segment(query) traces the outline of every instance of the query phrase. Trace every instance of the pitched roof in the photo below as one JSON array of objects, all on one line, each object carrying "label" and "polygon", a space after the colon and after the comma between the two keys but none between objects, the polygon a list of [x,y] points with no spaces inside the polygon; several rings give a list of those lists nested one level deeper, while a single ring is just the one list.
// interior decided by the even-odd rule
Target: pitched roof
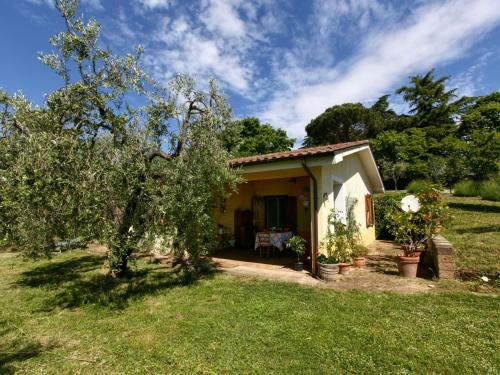
[{"label": "pitched roof", "polygon": [[361,140],[363,141],[358,141],[334,144],[305,148],[289,151],[257,155],[237,158],[229,160],[229,164],[232,166],[239,166],[243,165],[263,163],[281,160],[302,158],[316,156],[321,156],[335,153],[337,151],[368,144],[369,140]]}]

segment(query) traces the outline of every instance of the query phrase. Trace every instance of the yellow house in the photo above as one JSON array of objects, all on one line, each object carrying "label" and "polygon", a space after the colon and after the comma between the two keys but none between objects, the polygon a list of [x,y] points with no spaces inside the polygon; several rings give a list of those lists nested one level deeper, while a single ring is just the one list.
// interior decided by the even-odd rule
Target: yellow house
[{"label": "yellow house", "polygon": [[229,238],[234,239],[236,248],[253,248],[256,232],[267,230],[278,230],[292,232],[306,238],[308,245],[308,258],[314,271],[316,254],[321,251],[320,244],[327,231],[327,218],[332,209],[345,216],[346,205],[349,199],[355,200],[355,217],[361,228],[361,238],[365,245],[375,240],[373,208],[371,197],[373,193],[385,191],[367,140],[354,142],[299,149],[291,151],[245,157],[230,160],[230,164],[241,173],[246,181],[238,186],[238,191],[226,200],[225,204],[216,211],[216,221]]}]

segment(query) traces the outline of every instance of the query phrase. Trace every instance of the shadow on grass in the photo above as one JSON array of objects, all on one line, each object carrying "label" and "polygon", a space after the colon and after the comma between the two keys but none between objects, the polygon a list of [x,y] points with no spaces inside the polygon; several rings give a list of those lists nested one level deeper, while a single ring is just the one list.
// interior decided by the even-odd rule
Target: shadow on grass
[{"label": "shadow on grass", "polygon": [[448,205],[451,208],[463,210],[467,211],[471,211],[489,213],[500,213],[500,206],[485,203],[485,204],[463,203],[449,202]]},{"label": "shadow on grass", "polygon": [[500,225],[487,225],[489,226],[475,227],[468,228],[462,229],[455,229],[455,232],[459,234],[464,234],[468,233],[479,234],[494,232],[500,232]]},{"label": "shadow on grass", "polygon": [[17,372],[15,365],[16,362],[21,362],[37,356],[44,351],[53,349],[55,345],[45,346],[37,342],[29,341],[22,337],[21,332],[17,332],[13,329],[8,327],[8,322],[4,320],[0,320],[0,374],[10,375]]},{"label": "shadow on grass", "polygon": [[51,311],[56,308],[76,308],[84,306],[94,306],[112,309],[125,309],[131,300],[154,294],[164,289],[190,285],[196,282],[198,278],[194,275],[183,270],[180,266],[174,268],[160,264],[156,265],[144,265],[142,262],[140,267],[133,267],[124,277],[117,279],[110,276],[102,270],[104,258],[100,256],[88,255],[40,266],[23,273],[17,283],[18,286],[38,288],[47,288],[46,298],[40,311]]}]

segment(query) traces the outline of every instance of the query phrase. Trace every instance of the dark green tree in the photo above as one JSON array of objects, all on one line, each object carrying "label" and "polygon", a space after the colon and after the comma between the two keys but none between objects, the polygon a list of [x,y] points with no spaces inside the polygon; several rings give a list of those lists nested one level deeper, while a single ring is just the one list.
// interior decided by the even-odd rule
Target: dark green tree
[{"label": "dark green tree", "polygon": [[401,95],[406,102],[410,105],[410,112],[413,116],[412,126],[424,128],[430,126],[434,127],[453,123],[453,116],[456,111],[456,106],[450,103],[455,96],[456,89],[446,90],[445,84],[449,77],[441,77],[437,79],[434,76],[434,69],[423,75],[418,74],[410,77],[411,86],[403,86],[396,90],[396,94]]},{"label": "dark green tree", "polygon": [[[427,166],[428,154],[428,146],[424,131],[417,128],[411,128],[401,132],[391,130],[380,133],[371,143],[375,158],[381,167],[382,176],[389,176],[389,173],[383,170],[403,161],[406,165],[404,177],[409,180],[426,176],[428,172]],[[391,180],[388,178],[384,177],[385,180]]]},{"label": "dark green tree", "polygon": [[473,105],[467,107],[461,117],[458,133],[461,137],[467,137],[470,133],[477,130],[481,130],[489,132],[500,131],[500,92],[495,92],[488,95],[472,99],[473,101]]},{"label": "dark green tree", "polygon": [[460,117],[459,126],[457,133],[458,137],[465,145],[464,157],[467,162],[468,176],[476,180],[481,180],[486,179],[498,172],[500,159],[500,92],[495,92],[488,95],[469,99],[468,104],[462,112]]},{"label": "dark green tree", "polygon": [[[348,103],[340,105],[336,105],[327,109],[326,111],[311,121],[306,127],[306,131],[307,135],[304,141],[304,146],[313,146],[361,140],[373,138],[383,129],[384,121],[382,114],[378,111],[370,108],[365,108],[361,103]],[[378,105],[383,108],[383,102]]]},{"label": "dark green tree", "polygon": [[223,135],[225,147],[233,157],[239,157],[291,150],[296,140],[288,137],[286,131],[282,129],[275,129],[269,124],[262,124],[259,119],[250,117],[235,121],[225,128]]}]

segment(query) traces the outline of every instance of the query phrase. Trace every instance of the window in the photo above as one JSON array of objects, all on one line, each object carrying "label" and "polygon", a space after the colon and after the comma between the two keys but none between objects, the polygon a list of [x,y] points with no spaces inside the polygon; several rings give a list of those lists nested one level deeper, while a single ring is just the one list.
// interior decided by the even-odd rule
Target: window
[{"label": "window", "polygon": [[343,183],[338,180],[334,180],[332,185],[333,199],[333,207],[335,211],[339,217],[341,221],[345,223],[346,219],[346,198],[344,192]]},{"label": "window", "polygon": [[267,197],[265,201],[266,201],[266,227],[269,229],[282,229],[286,226],[287,202],[287,197]]},{"label": "window", "polygon": [[365,194],[365,205],[366,223],[366,227],[370,227],[374,225],[374,213],[373,200],[371,195],[367,194],[366,196]]}]

